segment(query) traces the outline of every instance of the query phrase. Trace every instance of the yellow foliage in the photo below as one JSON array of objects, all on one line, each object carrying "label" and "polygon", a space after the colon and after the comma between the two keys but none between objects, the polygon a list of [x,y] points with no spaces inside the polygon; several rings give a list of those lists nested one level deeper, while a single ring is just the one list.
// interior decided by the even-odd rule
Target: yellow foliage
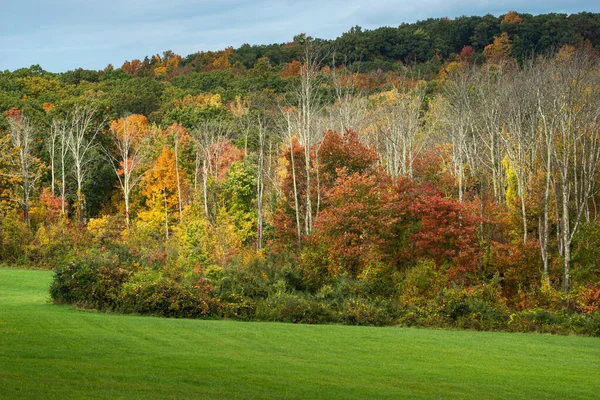
[{"label": "yellow foliage", "polygon": [[[135,142],[150,133],[150,126],[146,116],[139,114],[134,114],[127,117],[126,121],[127,121],[126,129],[131,141]],[[119,118],[119,119],[110,121],[110,127],[112,134],[121,138],[125,130],[125,118]]]},{"label": "yellow foliage", "polygon": [[566,63],[566,62],[570,62],[577,51],[577,48],[568,44],[564,44],[561,48],[557,54],[556,53],[555,59],[556,61]]},{"label": "yellow foliage", "polygon": [[[162,151],[151,170],[144,177],[142,193],[147,197],[147,205],[152,208],[162,209],[164,212],[165,204],[165,196],[166,198],[166,206],[168,210],[177,209],[179,200],[178,196],[177,175],[174,151],[165,146]],[[179,170],[180,184],[183,193],[187,188],[187,183],[184,172],[180,165]]]},{"label": "yellow foliage", "polygon": [[38,96],[45,93],[50,93],[54,94],[62,92],[61,84],[57,81],[53,79],[48,79],[41,77],[33,76],[23,78],[23,83],[25,87],[25,91],[30,95]]},{"label": "yellow foliage", "polygon": [[218,107],[218,108],[222,107],[222,100],[220,94],[213,94],[209,93],[203,94],[202,93],[197,96],[187,95],[181,99],[174,100],[174,105],[180,108],[191,105],[202,108],[208,106]]},{"label": "yellow foliage", "polygon": [[90,218],[87,225],[87,231],[96,239],[101,238],[105,236],[106,230],[108,223],[108,216],[104,216],[99,218]]},{"label": "yellow foliage", "polygon": [[241,97],[242,96],[236,96],[234,100],[228,103],[227,107],[234,117],[239,117],[248,113],[248,108],[244,103],[244,102]]},{"label": "yellow foliage", "polygon": [[229,57],[233,52],[233,47],[229,47],[223,51],[220,56],[215,59],[212,63],[210,69],[215,70],[228,70],[232,67],[229,61]]},{"label": "yellow foliage", "polygon": [[507,59],[511,56],[512,48],[512,42],[507,33],[504,32],[500,35],[495,37],[493,43],[489,45],[484,48],[484,55],[489,62],[493,63],[497,63],[503,59]]},{"label": "yellow foliage", "polygon": [[501,20],[501,24],[518,24],[522,22],[523,21],[521,17],[514,11],[509,11],[504,17],[502,21]]},{"label": "yellow foliage", "polygon": [[163,76],[165,76],[167,72],[167,68],[165,66],[161,66],[154,69],[154,75],[158,77]]},{"label": "yellow foliage", "polygon": [[226,210],[222,207],[218,212],[215,227],[207,221],[202,211],[198,205],[192,205],[183,210],[186,217],[183,224],[179,226],[176,232],[176,238],[179,243],[181,251],[180,255],[186,263],[199,264],[205,268],[216,265],[223,266],[229,263],[233,257],[239,254],[243,248],[243,243],[238,236],[236,227],[233,218],[227,214]]},{"label": "yellow foliage", "polygon": [[449,63],[440,71],[439,76],[440,79],[447,79],[448,75],[449,74],[456,70],[458,70],[462,68],[463,67],[463,63],[459,61],[453,61]]}]

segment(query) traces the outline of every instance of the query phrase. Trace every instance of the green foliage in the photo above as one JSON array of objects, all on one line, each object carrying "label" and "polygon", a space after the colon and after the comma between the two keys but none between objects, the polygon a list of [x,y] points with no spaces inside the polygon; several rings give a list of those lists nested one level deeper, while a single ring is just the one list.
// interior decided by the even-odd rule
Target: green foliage
[{"label": "green foliage", "polygon": [[120,292],[118,310],[127,313],[134,313],[155,315],[167,317],[192,318],[206,317],[216,312],[219,305],[209,297],[211,287],[206,280],[200,280],[192,284],[181,282],[171,277],[165,277],[158,275],[154,278],[148,279],[147,275],[137,279],[135,274],[131,280],[124,284]]},{"label": "green foliage", "polygon": [[256,193],[256,169],[247,163],[236,161],[231,166],[222,184],[223,197],[225,201],[227,212],[232,218],[235,224],[239,238],[245,243],[255,235],[257,220],[255,203]]},{"label": "green foliage", "polygon": [[583,224],[579,229],[573,241],[573,280],[576,282],[591,282],[600,283],[600,224],[592,222]]},{"label": "green foliage", "polygon": [[6,215],[0,215],[0,263],[21,264],[27,265],[29,261],[28,254],[28,244],[33,241],[33,234],[28,228],[27,224],[18,216],[14,213],[10,213]]},{"label": "green foliage", "polygon": [[76,261],[57,266],[54,273],[54,279],[50,288],[50,294],[55,303],[62,303],[75,304],[81,307],[103,310],[115,310],[119,305],[119,297],[122,286],[128,279],[131,272],[121,267],[115,258],[103,256],[97,252],[86,257],[81,258]]}]

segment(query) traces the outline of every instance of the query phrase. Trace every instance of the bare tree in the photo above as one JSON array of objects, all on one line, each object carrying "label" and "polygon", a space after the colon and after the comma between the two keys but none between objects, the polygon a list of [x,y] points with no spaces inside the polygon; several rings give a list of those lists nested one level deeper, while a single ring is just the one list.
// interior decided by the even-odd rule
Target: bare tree
[{"label": "bare tree", "polygon": [[523,229],[523,242],[527,243],[528,232],[526,200],[528,196],[528,184],[531,174],[534,170],[534,164],[538,141],[538,107],[535,100],[535,89],[528,74],[518,73],[508,82],[502,81],[501,86],[505,88],[501,102],[505,108],[505,117],[501,132],[501,136],[504,142],[504,147],[516,179],[518,196],[520,200]]},{"label": "bare tree", "polygon": [[130,199],[132,191],[139,183],[143,177],[145,172],[141,170],[147,159],[149,148],[150,136],[148,130],[144,131],[144,126],[138,126],[132,123],[130,116],[126,116],[118,120],[116,124],[111,123],[111,140],[116,150],[116,154],[105,148],[105,152],[111,160],[111,164],[117,176],[124,198],[127,230],[130,230]]},{"label": "bare tree", "polygon": [[563,285],[566,294],[570,289],[571,250],[573,239],[584,216],[588,210],[589,202],[596,190],[596,174],[600,160],[600,92],[600,64],[597,57],[589,52],[579,52],[567,63],[563,63],[556,69],[553,101],[560,111],[553,116],[557,119],[552,152],[554,157],[558,182],[561,225],[561,238],[563,250],[564,268]]},{"label": "bare tree", "polygon": [[46,140],[46,146],[48,150],[49,154],[50,161],[51,179],[51,191],[53,198],[56,194],[55,189],[55,162],[58,143],[60,139],[60,128],[55,120],[53,120],[50,129],[49,134]]},{"label": "bare tree", "polygon": [[[313,150],[317,153],[314,158],[318,159],[318,148],[312,148],[319,143],[323,130],[321,126],[322,121],[320,117],[324,110],[319,87],[322,79],[320,72],[324,57],[315,40],[301,34],[299,41],[303,48],[303,58],[301,64],[299,85],[291,93],[294,105],[288,109],[296,111],[286,117],[289,131],[297,132],[299,141],[304,148],[305,183],[306,189],[304,204],[305,215],[304,222],[304,230],[307,235],[312,231],[316,210],[313,206],[312,199],[314,191],[312,179],[312,172],[313,166],[311,154]],[[314,166],[317,177],[317,186],[316,193],[319,197],[318,165]]]},{"label": "bare tree", "polygon": [[85,199],[82,187],[89,170],[88,166],[92,159],[90,155],[90,151],[93,146],[95,138],[102,130],[104,126],[104,122],[100,123],[96,123],[95,118],[96,109],[86,106],[77,106],[69,115],[69,139],[68,143],[71,153],[77,187],[77,215],[80,223],[84,223],[86,210]]},{"label": "bare tree", "polygon": [[[216,184],[219,176],[219,166],[224,144],[231,133],[231,125],[228,121],[221,119],[215,120],[205,120],[195,127],[191,132],[196,148],[196,160],[195,187],[198,180],[198,171],[202,171],[202,194],[204,210],[206,219],[215,226],[216,224],[217,204],[216,200],[217,192],[209,193],[209,181],[212,179]],[[210,207],[212,200],[212,213]]]},{"label": "bare tree", "polygon": [[455,72],[447,83],[445,93],[448,100],[444,118],[447,124],[447,134],[452,146],[452,150],[455,174],[457,178],[459,203],[463,201],[465,180],[465,166],[468,164],[474,165],[473,151],[475,119],[474,118],[474,101],[472,87],[472,71],[468,69],[465,69]]},{"label": "bare tree", "polygon": [[61,214],[64,219],[66,215],[66,171],[69,152],[69,142],[70,132],[67,121],[63,120],[54,120],[53,125],[59,137],[60,146],[60,150],[59,154],[60,158],[61,182],[60,190],[61,202]]},{"label": "bare tree", "polygon": [[401,175],[413,177],[413,163],[423,147],[424,143],[420,135],[420,119],[425,93],[422,87],[418,86],[411,90],[401,90],[397,88],[383,94],[377,105],[377,127],[380,137],[380,143],[382,159],[389,174],[394,177]]},{"label": "bare tree", "polygon": [[294,206],[296,227],[297,243],[300,248],[302,240],[300,217],[299,198],[296,168],[295,153],[293,144],[294,138],[294,126],[292,120],[292,110],[285,108],[282,111],[285,123],[285,129],[281,129],[284,135],[284,140],[289,144],[290,158],[290,163],[292,175],[294,202]]},{"label": "bare tree", "polygon": [[30,200],[32,192],[37,182],[42,177],[42,165],[40,161],[33,153],[33,147],[35,130],[28,118],[19,113],[19,114],[8,118],[9,126],[9,130],[13,147],[17,149],[18,153],[19,186],[21,190],[21,197],[20,202],[23,212],[23,218],[30,226]]}]

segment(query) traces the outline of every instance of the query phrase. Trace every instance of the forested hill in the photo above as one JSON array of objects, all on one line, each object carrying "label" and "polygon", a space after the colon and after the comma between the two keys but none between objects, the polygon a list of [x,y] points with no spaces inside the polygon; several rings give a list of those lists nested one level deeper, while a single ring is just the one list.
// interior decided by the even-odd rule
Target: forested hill
[{"label": "forested hill", "polygon": [[[328,61],[337,65],[356,65],[356,69],[367,71],[375,69],[390,70],[398,69],[399,65],[412,65],[426,63],[437,64],[458,54],[468,45],[474,50],[474,59],[483,60],[483,50],[499,35],[506,33],[512,42],[512,56],[520,62],[533,54],[543,54],[567,44],[578,46],[588,41],[594,46],[600,45],[600,14],[584,12],[577,14],[544,14],[535,16],[511,12],[497,17],[492,15],[460,17],[453,20],[446,18],[429,19],[410,24],[402,24],[397,27],[383,27],[372,30],[364,30],[358,25],[334,40],[320,40],[326,53],[338,56]],[[291,43],[264,45],[243,45],[236,49],[228,49],[222,52],[205,52],[193,53],[182,59],[173,75],[221,69],[225,61],[239,69],[252,69],[261,57],[266,57],[271,65],[280,67],[302,58],[301,47],[297,45],[303,40],[303,35],[297,35]],[[156,76],[156,68],[165,67],[164,60],[175,56],[170,52],[166,52],[161,56],[147,57],[143,60],[134,60],[123,65],[124,69],[139,76]]]}]

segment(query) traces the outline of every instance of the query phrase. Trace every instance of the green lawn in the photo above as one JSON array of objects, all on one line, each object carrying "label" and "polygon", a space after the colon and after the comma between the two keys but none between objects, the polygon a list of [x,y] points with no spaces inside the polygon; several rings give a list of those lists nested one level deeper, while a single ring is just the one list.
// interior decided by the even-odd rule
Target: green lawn
[{"label": "green lawn", "polygon": [[319,326],[225,321],[182,320],[97,313],[49,303],[47,294],[52,272],[5,269],[0,269],[0,399],[22,399],[211,398],[284,398],[309,399],[424,398],[523,399],[540,398],[598,398],[600,394],[600,338],[568,337],[531,334],[514,334],[339,326],[323,325]]}]

